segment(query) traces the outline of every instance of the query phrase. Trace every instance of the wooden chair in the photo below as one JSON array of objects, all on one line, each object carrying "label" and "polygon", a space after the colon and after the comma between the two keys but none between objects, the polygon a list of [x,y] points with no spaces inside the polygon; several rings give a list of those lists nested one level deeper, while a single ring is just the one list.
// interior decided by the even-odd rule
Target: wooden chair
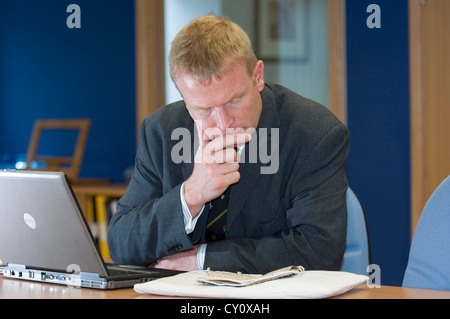
[{"label": "wooden chair", "polygon": [[[43,167],[39,167],[36,169],[52,171],[61,171],[65,172],[69,180],[73,183],[77,181],[78,179],[91,123],[89,119],[55,119],[45,120],[39,119],[35,121],[26,157],[27,169],[33,169],[32,162],[41,162],[46,165]],[[40,156],[37,154],[42,135],[43,130],[78,130],[78,133],[74,150],[72,156]]]}]

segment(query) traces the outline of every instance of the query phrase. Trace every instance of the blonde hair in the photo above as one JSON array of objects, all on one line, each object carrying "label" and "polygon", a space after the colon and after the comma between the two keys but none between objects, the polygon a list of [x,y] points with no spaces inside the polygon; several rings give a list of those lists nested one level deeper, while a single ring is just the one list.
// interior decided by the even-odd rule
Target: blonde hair
[{"label": "blonde hair", "polygon": [[169,58],[170,75],[175,85],[178,76],[182,74],[187,74],[203,84],[209,83],[213,77],[220,79],[224,72],[223,67],[233,60],[237,60],[243,63],[246,67],[248,73],[252,78],[253,69],[257,62],[257,59],[253,51],[250,40],[247,34],[235,23],[226,18],[211,14],[194,19],[177,34],[172,43]]}]

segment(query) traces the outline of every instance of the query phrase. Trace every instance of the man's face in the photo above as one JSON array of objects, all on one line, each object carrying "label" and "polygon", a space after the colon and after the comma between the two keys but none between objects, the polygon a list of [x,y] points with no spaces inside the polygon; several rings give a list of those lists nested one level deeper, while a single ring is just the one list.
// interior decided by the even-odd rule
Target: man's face
[{"label": "man's face", "polygon": [[211,140],[215,137],[210,135],[225,135],[228,129],[242,129],[245,131],[250,128],[256,129],[258,124],[262,108],[262,103],[260,93],[264,87],[264,78],[263,74],[264,68],[262,61],[258,62],[253,71],[253,78],[250,77],[243,63],[235,61],[231,61],[224,68],[223,76],[219,79],[213,78],[211,82],[206,85],[203,85],[188,75],[179,75],[177,82],[177,86],[184,99],[189,114],[198,125],[200,124],[204,134],[203,138]]}]

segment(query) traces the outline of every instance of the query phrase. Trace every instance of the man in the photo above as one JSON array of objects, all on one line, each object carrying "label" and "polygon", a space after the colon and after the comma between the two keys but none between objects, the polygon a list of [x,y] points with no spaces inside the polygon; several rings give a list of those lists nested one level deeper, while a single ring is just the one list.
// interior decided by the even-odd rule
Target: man
[{"label": "man", "polygon": [[[184,100],[164,107],[147,118],[141,125],[134,174],[126,193],[119,202],[117,211],[110,222],[108,240],[111,256],[116,263],[136,264],[183,270],[207,269],[256,273],[264,273],[289,265],[300,265],[308,269],[339,270],[345,246],[346,232],[346,208],[345,197],[347,186],[345,163],[348,152],[348,131],[327,109],[280,86],[265,84],[264,79],[264,63],[256,59],[247,35],[237,25],[226,19],[210,15],[195,19],[184,28],[173,41],[169,59],[172,78]],[[225,208],[216,210],[223,203]],[[181,147],[188,141],[189,147]]]}]

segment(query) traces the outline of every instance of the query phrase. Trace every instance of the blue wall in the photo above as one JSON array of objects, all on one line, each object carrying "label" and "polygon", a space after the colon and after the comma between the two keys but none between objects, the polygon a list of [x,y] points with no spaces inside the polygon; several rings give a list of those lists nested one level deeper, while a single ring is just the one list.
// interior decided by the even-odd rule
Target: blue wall
[{"label": "blue wall", "polygon": [[[81,171],[81,177],[105,177],[115,181],[123,180],[123,173],[126,168],[133,165],[136,145],[135,104],[134,39],[134,2],[127,0],[114,1],[21,0],[1,0],[0,6],[0,162],[12,163],[19,155],[23,157],[26,152],[34,120],[38,118],[77,118],[86,117],[93,120]],[[65,11],[70,3],[77,3],[81,9],[81,29],[69,29],[66,24],[66,19],[70,14]]]},{"label": "blue wall", "polygon": [[[410,161],[409,92],[408,15],[407,0],[348,0],[346,5],[347,27],[348,123],[351,136],[351,148],[347,168],[350,184],[362,202],[368,219],[372,251],[372,263],[380,265],[382,284],[401,285],[409,251],[410,237]],[[366,24],[366,20],[370,13],[366,13],[366,7],[373,2],[381,7],[381,29],[369,29]]]}]

